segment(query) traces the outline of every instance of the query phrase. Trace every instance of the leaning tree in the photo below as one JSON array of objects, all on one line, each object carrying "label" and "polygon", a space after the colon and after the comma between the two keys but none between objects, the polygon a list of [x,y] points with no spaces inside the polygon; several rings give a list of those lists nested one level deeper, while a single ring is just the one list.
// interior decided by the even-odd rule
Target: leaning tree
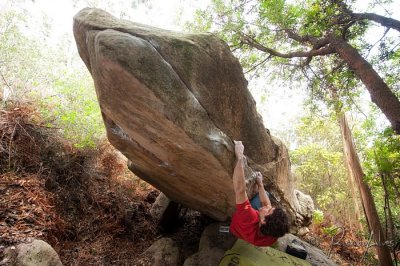
[{"label": "leaning tree", "polygon": [[[302,1],[268,0],[234,0],[230,1],[218,0],[213,0],[213,4],[206,10],[198,11],[198,16],[196,29],[217,31],[230,43],[233,49],[240,49],[241,53],[245,54],[243,62],[254,67],[261,67],[269,60],[286,68],[291,74],[304,72],[306,68],[312,64],[316,57],[333,57],[337,65],[331,65],[332,69],[343,64],[356,75],[368,91],[372,100],[386,116],[395,132],[400,134],[400,102],[396,92],[396,81],[388,84],[384,75],[376,70],[373,63],[366,60],[368,51],[372,48],[364,39],[368,28],[374,23],[386,28],[385,35],[392,29],[400,32],[400,21],[373,13],[357,13],[352,11],[353,0],[328,0]],[[400,51],[397,44],[384,48],[386,55],[398,55]],[[380,45],[381,50],[384,45]]]}]

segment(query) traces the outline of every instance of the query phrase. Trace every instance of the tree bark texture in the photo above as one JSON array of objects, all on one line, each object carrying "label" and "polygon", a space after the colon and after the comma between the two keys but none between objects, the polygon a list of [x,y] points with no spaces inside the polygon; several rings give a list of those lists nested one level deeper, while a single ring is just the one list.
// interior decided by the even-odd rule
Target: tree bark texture
[{"label": "tree bark texture", "polygon": [[[364,229],[362,223],[360,222],[361,218],[361,214],[360,207],[358,203],[358,199],[356,195],[356,186],[353,174],[350,170],[349,164],[348,167],[348,177],[351,189],[351,191],[354,207],[354,218],[356,221],[356,225],[358,229],[358,230],[363,231]],[[340,126],[341,127],[342,127],[341,123]]]},{"label": "tree bark texture", "polygon": [[341,38],[335,36],[331,38],[331,43],[337,53],[348,65],[360,79],[364,84],[369,92],[372,100],[382,111],[390,122],[397,134],[400,134],[400,101],[370,64],[359,54],[357,50]]},{"label": "tree bark texture", "polygon": [[[350,162],[346,159],[347,166],[348,170],[348,178],[351,190],[351,193],[355,210],[354,215],[356,222],[357,227],[361,232],[364,229],[362,224],[360,221],[361,217],[361,213],[359,204],[358,203],[358,199],[356,193],[357,187],[356,189],[356,184],[354,174],[352,170],[351,172],[351,166],[347,163]],[[345,125],[343,124],[345,120],[346,122],[345,114],[339,115],[338,113],[338,120],[341,131],[342,132],[343,132]],[[343,142],[344,149],[346,149],[344,141]]]},{"label": "tree bark texture", "polygon": [[344,126],[341,128],[342,132],[342,136],[345,155],[348,167],[351,172],[352,172],[358,186],[361,198],[362,203],[367,220],[370,232],[372,233],[375,241],[377,243],[376,248],[380,264],[384,266],[389,265],[393,265],[390,252],[388,246],[384,244],[386,240],[384,235],[376,208],[374,200],[369,187],[363,179],[364,174],[359,160],[353,140],[352,135],[345,117],[346,116],[342,115],[340,124]]},{"label": "tree bark texture", "polygon": [[[347,164],[348,175],[348,179],[351,190],[351,193],[354,206],[354,211],[353,215],[357,229],[361,231],[365,230],[361,222],[361,214],[358,197],[357,196],[357,187],[354,175],[352,171],[350,170],[351,166]],[[345,115],[342,110],[341,107],[340,108],[338,104],[335,104],[335,111],[336,117],[341,131],[342,133],[345,127],[346,126],[342,123],[346,120]],[[337,90],[338,89],[332,86],[333,87],[330,87],[330,94],[332,98],[336,102],[340,101],[339,100]],[[345,151],[345,144],[343,140],[343,147]],[[346,160],[346,164],[349,161],[347,160]]]},{"label": "tree bark texture", "polygon": [[389,193],[387,187],[387,181],[388,177],[385,173],[380,173],[381,181],[382,181],[382,185],[384,189],[385,209],[386,222],[385,235],[386,239],[390,239],[389,240],[393,239],[394,233],[395,232],[393,219],[390,204]]}]

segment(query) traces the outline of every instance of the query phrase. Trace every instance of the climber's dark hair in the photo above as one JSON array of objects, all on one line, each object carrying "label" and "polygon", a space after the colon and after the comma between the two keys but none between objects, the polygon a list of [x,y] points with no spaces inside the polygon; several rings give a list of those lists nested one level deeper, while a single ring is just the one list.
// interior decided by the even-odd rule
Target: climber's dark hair
[{"label": "climber's dark hair", "polygon": [[289,220],[287,215],[283,209],[279,207],[277,207],[273,212],[273,213],[265,217],[265,224],[260,225],[260,230],[263,235],[267,235],[279,238],[289,232]]}]

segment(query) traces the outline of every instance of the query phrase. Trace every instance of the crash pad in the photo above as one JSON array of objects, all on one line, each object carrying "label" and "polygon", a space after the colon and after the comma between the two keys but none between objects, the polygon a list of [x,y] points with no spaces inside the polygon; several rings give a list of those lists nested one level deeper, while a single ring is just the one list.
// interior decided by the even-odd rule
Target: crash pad
[{"label": "crash pad", "polygon": [[221,261],[220,262],[219,266],[262,266],[266,265],[271,266],[308,266],[312,265],[309,262],[280,251],[271,247],[258,247],[250,244],[240,239],[238,239],[230,250],[226,251]]}]

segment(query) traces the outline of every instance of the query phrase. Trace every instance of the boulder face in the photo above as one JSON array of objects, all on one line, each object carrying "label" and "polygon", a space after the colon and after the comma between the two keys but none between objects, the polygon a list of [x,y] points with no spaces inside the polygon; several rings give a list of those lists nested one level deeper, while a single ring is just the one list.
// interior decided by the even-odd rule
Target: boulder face
[{"label": "boulder face", "polygon": [[222,221],[227,219],[235,209],[232,175],[235,161],[233,140],[243,140],[248,164],[246,168],[246,177],[248,181],[248,192],[251,197],[254,180],[253,170],[261,171],[265,178],[265,183],[269,190],[280,202],[292,217],[296,224],[302,224],[295,214],[297,205],[292,186],[290,164],[286,148],[265,129],[260,116],[257,112],[255,102],[247,88],[247,83],[240,64],[223,41],[211,34],[184,34],[160,29],[115,18],[106,12],[99,9],[85,8],[74,17],[74,34],[79,53],[93,77],[97,94],[109,141],[130,160],[129,167],[135,174],[160,190],[170,199]]}]

